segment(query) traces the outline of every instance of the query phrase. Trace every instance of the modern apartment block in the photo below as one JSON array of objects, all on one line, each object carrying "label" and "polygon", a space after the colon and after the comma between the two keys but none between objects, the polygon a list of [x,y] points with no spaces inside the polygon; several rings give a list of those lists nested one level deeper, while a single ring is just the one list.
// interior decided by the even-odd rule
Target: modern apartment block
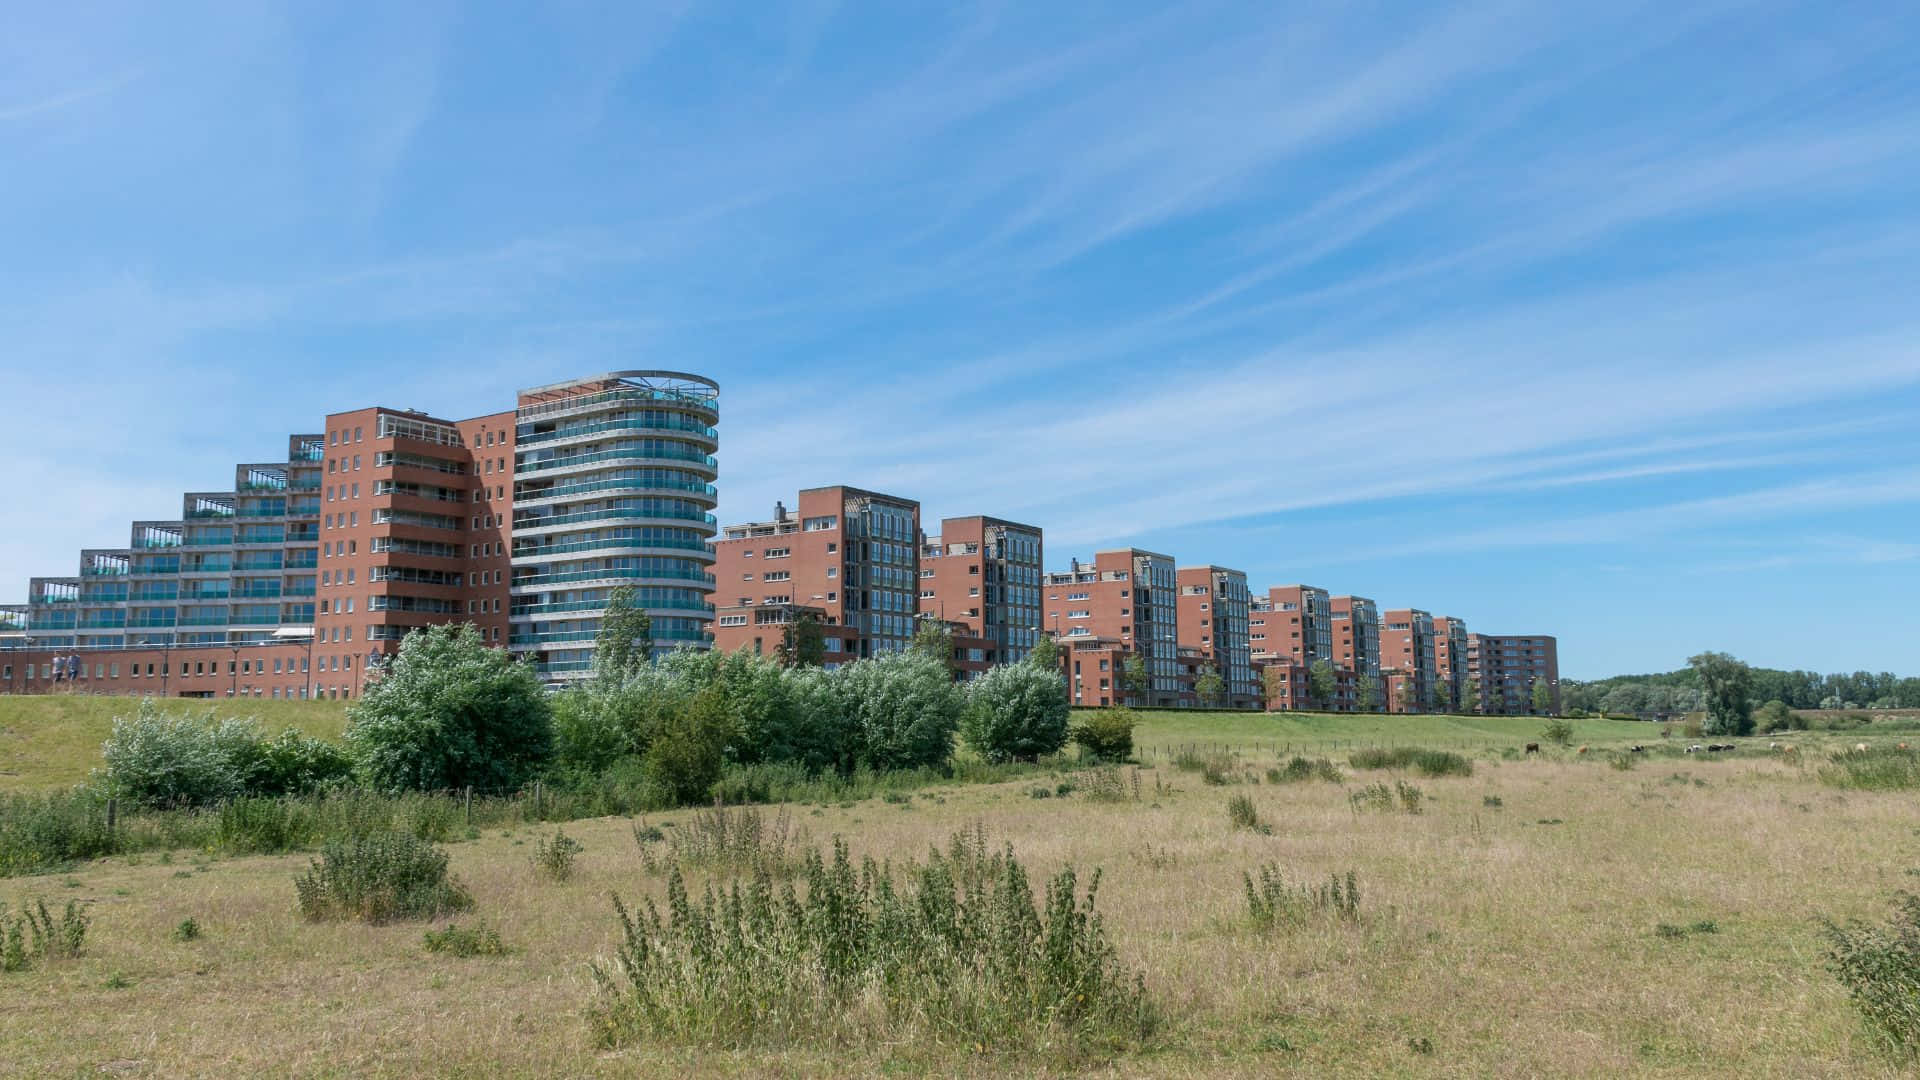
[{"label": "modern apartment block", "polygon": [[1245,572],[1216,566],[1180,567],[1176,572],[1178,645],[1195,651],[1223,679],[1224,692],[1221,706],[1237,709],[1257,708],[1262,691],[1253,667],[1249,630],[1250,596]]},{"label": "modern apartment block", "polygon": [[1436,661],[1434,621],[1430,613],[1417,609],[1394,609],[1383,614],[1379,634],[1381,668],[1393,675],[1382,684],[1388,712],[1401,713],[1422,713],[1435,711],[1434,694],[1439,683]]},{"label": "modern apartment block", "polygon": [[1558,714],[1561,708],[1556,638],[1544,635],[1496,635],[1473,633],[1468,635],[1469,675],[1480,687],[1482,713],[1526,716],[1535,713],[1531,700],[1534,686],[1543,682],[1552,696],[1551,713]]},{"label": "modern apartment block", "polygon": [[1359,676],[1377,678],[1381,669],[1378,609],[1373,600],[1355,596],[1335,596],[1330,599],[1330,615],[1335,663],[1353,670]]},{"label": "modern apartment block", "polygon": [[[473,443],[478,492],[511,490],[511,504],[479,519],[498,523],[511,514],[510,647],[535,660],[548,679],[568,680],[588,673],[606,599],[618,585],[636,588],[635,605],[648,610],[655,650],[708,646],[714,610],[711,541],[716,531],[718,386],[710,380],[681,372],[618,372],[528,389],[519,395],[511,448],[468,421],[469,436],[489,435],[485,444]],[[497,561],[481,570],[498,585],[501,568]],[[514,479],[507,485],[499,473],[511,461]],[[507,533],[481,539],[498,549]]]},{"label": "modern apartment block", "polygon": [[1304,668],[1321,659],[1333,660],[1330,595],[1326,589],[1303,585],[1270,587],[1264,597],[1251,597],[1249,607],[1249,635],[1252,654],[1257,657],[1289,657]]},{"label": "modern apartment block", "polygon": [[1433,616],[1435,667],[1445,700],[1445,707],[1450,711],[1460,711],[1468,696],[1468,632],[1464,620],[1450,616]]},{"label": "modern apartment block", "polygon": [[1074,559],[1069,570],[1045,574],[1044,630],[1053,632],[1063,643],[1079,637],[1102,638],[1118,642],[1145,662],[1150,687],[1137,704],[1172,706],[1180,702],[1175,564],[1170,556],[1130,548],[1097,553],[1090,564]]},{"label": "modern apartment block", "polygon": [[7,656],[0,682],[43,691],[55,670],[79,669],[89,690],[200,696],[353,697],[407,631],[440,623],[471,622],[488,641],[527,657],[550,682],[585,673],[607,595],[615,585],[634,584],[653,619],[655,645],[704,644],[711,611],[708,541],[714,533],[718,387],[708,379],[674,372],[625,371],[522,391],[516,409],[456,422],[411,410],[374,407],[329,414],[322,433],[290,435],[284,461],[238,464],[232,491],[185,493],[179,519],[134,521],[127,548],[84,550],[76,577],[32,579],[21,655]]},{"label": "modern apartment block", "polygon": [[918,574],[919,613],[964,626],[969,636],[984,639],[988,665],[1022,661],[1040,636],[1043,562],[1043,534],[1041,528],[983,515],[943,519],[939,533],[921,541]]},{"label": "modern apartment block", "polygon": [[713,544],[716,595],[725,613],[714,631],[715,646],[727,652],[753,647],[753,638],[766,636],[751,609],[782,605],[815,609],[825,626],[846,628],[828,635],[828,664],[905,650],[912,641],[919,606],[919,506],[917,501],[845,486],[830,486],[799,491],[794,512],[777,503],[772,520],[726,526]]}]

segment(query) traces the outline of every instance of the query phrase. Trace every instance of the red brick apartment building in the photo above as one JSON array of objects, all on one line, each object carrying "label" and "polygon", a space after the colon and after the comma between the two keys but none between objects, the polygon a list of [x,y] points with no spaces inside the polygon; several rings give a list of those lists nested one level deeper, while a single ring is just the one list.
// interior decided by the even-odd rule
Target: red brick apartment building
[{"label": "red brick apartment building", "polygon": [[1361,677],[1378,677],[1381,669],[1378,610],[1373,600],[1355,596],[1337,596],[1330,599],[1330,620],[1334,649],[1333,658],[1336,665],[1348,667]]},{"label": "red brick apartment building", "polygon": [[[829,486],[800,491],[793,511],[777,503],[772,520],[725,526],[713,546],[717,609],[714,646],[728,652],[751,647],[770,653],[780,636],[766,631],[803,608],[813,608],[826,626],[827,665],[905,650],[912,640],[919,603],[919,504],[913,500],[846,486]],[[757,609],[789,606],[787,615],[759,623]]]},{"label": "red brick apartment building", "polygon": [[1194,651],[1205,667],[1211,667],[1223,680],[1223,694],[1219,707],[1250,710],[1260,706],[1262,691],[1253,667],[1249,631],[1250,596],[1245,572],[1216,566],[1180,567],[1176,572],[1178,645]]},{"label": "red brick apartment building", "polygon": [[1468,681],[1468,632],[1464,620],[1449,616],[1433,616],[1435,667],[1445,701],[1445,707],[1450,711],[1459,711],[1467,699]]},{"label": "red brick apartment building", "polygon": [[1533,686],[1544,682],[1552,696],[1551,713],[1558,714],[1561,710],[1556,638],[1544,635],[1497,635],[1473,633],[1468,635],[1468,674],[1480,686],[1481,711],[1488,714],[1527,715],[1534,713],[1531,700]]},{"label": "red brick apartment building", "polygon": [[[284,460],[237,465],[231,490],[185,493],[178,519],[134,521],[127,548],[83,550],[76,577],[32,579],[18,646],[0,649],[0,686],[13,693],[60,689],[204,697],[354,697],[409,629],[470,621],[488,641],[528,658],[550,682],[585,674],[607,595],[616,585],[631,584],[652,616],[656,646],[706,645],[712,611],[709,541],[714,531],[717,384],[677,372],[623,371],[524,390],[514,410],[453,422],[413,410],[373,407],[328,414],[322,433],[290,435]],[[68,665],[78,665],[80,680],[63,678]]]},{"label": "red brick apartment building", "polygon": [[1249,607],[1249,634],[1251,651],[1255,656],[1286,657],[1305,667],[1320,659],[1335,661],[1331,625],[1331,597],[1326,589],[1304,585],[1269,587],[1265,597],[1251,597]]},{"label": "red brick apartment building", "polygon": [[1122,667],[1127,656],[1131,655],[1131,646],[1116,639],[1082,636],[1061,640],[1059,648],[1062,673],[1066,679],[1070,704],[1077,706],[1105,706],[1124,704],[1128,696],[1122,681]]},{"label": "red brick apartment building", "polygon": [[1118,643],[1145,661],[1150,686],[1141,705],[1170,706],[1180,704],[1175,566],[1169,556],[1131,548],[1097,553],[1091,564],[1073,560],[1069,570],[1047,573],[1044,582],[1044,628],[1066,644],[1077,638],[1096,638]]},{"label": "red brick apartment building", "polygon": [[984,515],[943,519],[939,534],[922,538],[918,571],[919,614],[954,624],[962,669],[1023,661],[1041,634],[1041,581],[1043,573],[1043,531],[1038,527]]},{"label": "red brick apartment building", "polygon": [[1435,711],[1432,695],[1439,683],[1436,662],[1434,621],[1430,613],[1417,609],[1393,609],[1382,616],[1379,634],[1383,689],[1387,711],[1395,713],[1423,713]]}]

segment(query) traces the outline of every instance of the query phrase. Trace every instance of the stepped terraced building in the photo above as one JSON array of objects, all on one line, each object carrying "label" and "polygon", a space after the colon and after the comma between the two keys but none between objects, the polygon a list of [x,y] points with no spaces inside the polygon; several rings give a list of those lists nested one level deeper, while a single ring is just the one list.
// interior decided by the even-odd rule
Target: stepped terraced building
[{"label": "stepped terraced building", "polygon": [[710,642],[718,385],[700,376],[664,371],[622,371],[523,390],[513,410],[452,422],[417,411],[372,407],[328,415],[320,432],[290,435],[278,460],[236,465],[231,490],[186,492],[177,519],[133,521],[127,546],[82,550],[75,576],[31,578],[27,604],[0,615],[0,691],[37,693],[68,683],[87,690],[186,696],[352,697],[408,630],[440,623],[471,622],[485,639],[531,659],[551,683],[585,673],[606,598],[617,585],[633,585],[652,618],[656,648]]}]

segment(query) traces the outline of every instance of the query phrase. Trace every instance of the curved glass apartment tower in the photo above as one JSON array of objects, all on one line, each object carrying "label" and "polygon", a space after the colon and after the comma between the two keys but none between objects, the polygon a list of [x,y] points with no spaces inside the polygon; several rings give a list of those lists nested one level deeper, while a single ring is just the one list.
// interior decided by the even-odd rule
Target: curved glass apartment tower
[{"label": "curved glass apartment tower", "polygon": [[622,371],[521,391],[515,419],[509,646],[515,653],[530,656],[549,682],[580,678],[590,670],[594,643],[608,594],[619,585],[635,586],[638,604],[650,612],[655,650],[710,646],[713,586],[711,541],[716,531],[717,383],[697,375],[660,371]]}]

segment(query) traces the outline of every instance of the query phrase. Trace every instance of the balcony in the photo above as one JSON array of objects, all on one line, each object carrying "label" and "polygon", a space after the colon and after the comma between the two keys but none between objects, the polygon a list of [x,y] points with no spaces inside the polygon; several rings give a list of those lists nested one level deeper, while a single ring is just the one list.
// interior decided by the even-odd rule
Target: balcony
[{"label": "balcony", "polygon": [[[591,643],[598,638],[598,631],[572,631],[547,634],[511,635],[508,644],[515,646],[537,647],[552,644]],[[702,631],[663,629],[655,631],[651,636],[655,643],[670,641],[704,642],[711,640],[710,635]]]},{"label": "balcony", "polygon": [[584,541],[573,541],[536,547],[517,548],[512,555],[512,559],[539,559],[577,552],[643,549],[658,549],[681,550],[705,553],[709,551],[705,540],[698,539],[673,539],[667,538],[649,539],[623,537]]},{"label": "balcony", "polygon": [[572,497],[601,491],[624,490],[639,492],[666,492],[704,495],[711,499],[718,499],[717,489],[714,485],[652,480],[641,478],[615,478],[585,483],[561,485],[542,491],[516,492],[515,501],[520,504],[541,500]]},{"label": "balcony", "polygon": [[231,534],[221,535],[215,535],[208,534],[188,537],[185,542],[185,546],[230,546],[235,542]]},{"label": "balcony", "polygon": [[712,390],[697,393],[658,388],[631,387],[562,398],[534,405],[523,406],[515,411],[518,423],[527,423],[541,418],[588,410],[615,403],[664,404],[698,410],[716,415],[718,411]]},{"label": "balcony", "polygon": [[690,434],[718,443],[718,434],[716,429],[688,418],[685,423],[632,419],[559,426],[554,431],[532,433],[516,437],[516,447],[522,447],[563,439],[615,431],[661,432]]},{"label": "balcony", "polygon": [[533,575],[513,578],[509,583],[512,588],[538,587],[604,579],[653,579],[688,581],[714,586],[715,575],[697,571],[652,570],[635,568],[607,568],[603,569]]},{"label": "balcony", "polygon": [[678,450],[674,444],[648,448],[631,448],[553,458],[515,465],[515,475],[521,475],[610,461],[637,463],[650,460],[681,461],[696,463],[718,470],[717,459],[690,445]]},{"label": "balcony", "polygon": [[516,531],[554,527],[587,522],[621,520],[647,520],[690,521],[718,528],[714,514],[685,511],[623,509],[605,510],[537,517],[516,518],[511,527]]}]

